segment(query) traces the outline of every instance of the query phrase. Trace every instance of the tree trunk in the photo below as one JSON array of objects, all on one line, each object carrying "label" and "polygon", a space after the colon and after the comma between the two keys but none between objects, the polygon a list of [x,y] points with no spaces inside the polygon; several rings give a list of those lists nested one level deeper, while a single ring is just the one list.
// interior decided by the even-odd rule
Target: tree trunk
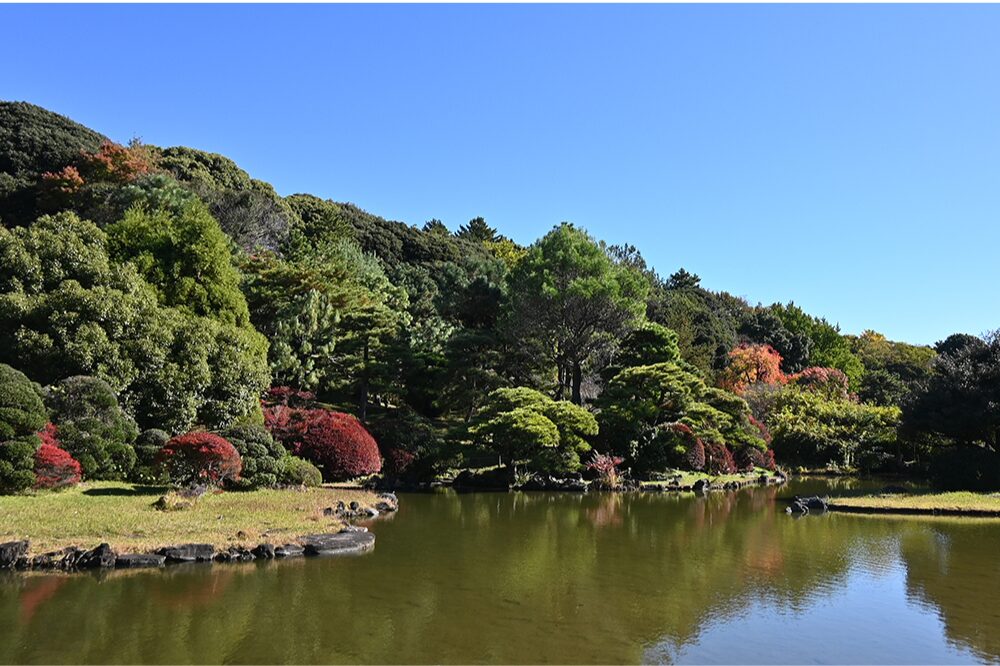
[{"label": "tree trunk", "polygon": [[582,403],[581,387],[582,381],[582,369],[579,361],[575,361],[572,370],[572,401],[574,404],[581,405]]},{"label": "tree trunk", "polygon": [[359,388],[359,400],[358,405],[359,419],[362,423],[366,422],[369,396],[369,380],[368,376],[369,354],[369,342],[367,337],[364,342],[363,351],[363,362]]}]

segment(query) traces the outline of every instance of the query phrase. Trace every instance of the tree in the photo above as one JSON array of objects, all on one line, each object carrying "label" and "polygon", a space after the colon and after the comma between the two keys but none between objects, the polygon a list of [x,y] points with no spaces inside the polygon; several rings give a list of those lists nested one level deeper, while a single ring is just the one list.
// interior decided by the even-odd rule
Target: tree
[{"label": "tree", "polygon": [[556,396],[561,398],[568,385],[573,403],[582,404],[583,364],[596,352],[610,347],[633,327],[642,316],[647,285],[634,271],[616,265],[588,234],[565,222],[535,243],[511,274],[509,287],[510,299],[507,322],[508,331],[514,338],[535,345],[558,375]]},{"label": "tree", "polygon": [[588,439],[598,433],[597,421],[590,412],[572,403],[554,400],[539,392],[526,387],[496,389],[490,393],[484,406],[468,431],[498,454],[503,462],[512,470],[523,463],[540,471],[563,473],[577,470],[580,466],[580,455],[590,450]]},{"label": "tree", "polygon": [[485,243],[498,241],[498,237],[496,229],[488,225],[482,217],[477,217],[470,220],[468,224],[461,225],[456,233],[456,236],[478,243]]},{"label": "tree", "polygon": [[39,438],[34,434],[45,426],[47,419],[40,388],[22,373],[7,365],[0,364],[0,493],[22,492],[35,484],[34,455],[40,444]]},{"label": "tree", "polygon": [[[781,371],[791,373],[802,370],[810,361],[813,346],[813,342],[806,330],[790,330],[785,323],[793,319],[791,313],[805,315],[791,304],[788,310],[783,310],[781,305],[776,304],[768,308],[759,306],[746,316],[739,328],[739,335],[753,345],[768,345],[777,351],[782,359]],[[784,319],[780,314],[785,314]]]},{"label": "tree", "polygon": [[217,434],[231,443],[239,454],[242,462],[242,469],[239,478],[229,480],[229,485],[238,489],[268,488],[277,485],[282,474],[282,462],[287,453],[281,443],[276,441],[264,426],[255,424],[233,426]]},{"label": "tree", "polygon": [[693,289],[700,287],[700,277],[687,271],[681,267],[677,272],[673,273],[669,278],[666,284],[666,288],[673,290]]},{"label": "tree", "polygon": [[177,433],[198,422],[209,427],[223,427],[238,419],[259,416],[259,395],[268,384],[265,338],[247,326],[237,326],[159,304],[154,289],[140,277],[132,265],[112,262],[108,255],[105,234],[93,224],[68,213],[42,217],[29,226],[10,230],[0,228],[0,340],[0,360],[31,371],[38,380],[50,384],[72,375],[92,375],[108,381],[124,408],[144,427],[160,427]]},{"label": "tree", "polygon": [[784,383],[788,380],[781,370],[781,355],[769,345],[757,345],[741,344],[731,351],[729,357],[729,365],[719,374],[719,385],[741,396],[751,385],[762,383],[767,384],[779,384]]},{"label": "tree", "polygon": [[47,390],[46,403],[50,416],[59,428],[59,438],[63,448],[80,463],[84,476],[89,479],[120,480],[128,477],[136,461],[136,456],[132,444],[139,432],[133,419],[121,410],[116,396],[110,385],[102,379],[84,376],[74,376],[62,380]]}]

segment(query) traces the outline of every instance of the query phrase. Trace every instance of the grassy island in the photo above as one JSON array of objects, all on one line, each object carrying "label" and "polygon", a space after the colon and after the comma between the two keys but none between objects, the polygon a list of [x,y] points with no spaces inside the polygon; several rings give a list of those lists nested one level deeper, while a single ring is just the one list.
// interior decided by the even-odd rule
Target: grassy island
[{"label": "grassy island", "polygon": [[325,487],[304,489],[265,489],[252,492],[229,492],[205,495],[183,510],[157,510],[153,504],[167,491],[163,487],[143,486],[114,482],[89,482],[58,492],[45,492],[32,496],[11,496],[0,499],[0,542],[26,538],[30,540],[32,553],[40,553],[70,546],[92,547],[104,541],[120,552],[143,552],[167,545],[186,542],[208,543],[217,547],[250,546],[265,542],[284,543],[304,534],[334,531],[340,520],[323,515],[323,508],[356,501],[363,506],[373,506],[375,497],[373,493],[356,489]]},{"label": "grassy island", "polygon": [[1000,516],[1000,493],[944,492],[940,493],[908,494],[885,494],[830,499],[829,509],[836,511],[863,513],[936,514],[943,515]]}]

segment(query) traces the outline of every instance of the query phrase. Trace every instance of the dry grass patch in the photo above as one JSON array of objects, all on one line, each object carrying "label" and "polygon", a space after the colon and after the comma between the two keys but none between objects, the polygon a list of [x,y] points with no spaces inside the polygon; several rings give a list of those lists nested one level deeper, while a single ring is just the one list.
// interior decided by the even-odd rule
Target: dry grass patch
[{"label": "dry grass patch", "polygon": [[145,552],[161,546],[187,542],[209,543],[219,547],[234,545],[253,546],[263,542],[284,543],[304,534],[335,530],[342,524],[338,519],[323,515],[323,508],[356,501],[363,506],[373,506],[376,496],[368,491],[346,488],[327,488],[267,490],[205,494],[186,509],[167,511],[157,510],[153,504],[167,492],[165,488],[106,482],[92,482],[59,492],[41,492],[36,495],[0,497],[0,541],[29,538],[33,554],[70,546],[91,547],[105,541],[118,551]]},{"label": "dry grass patch", "polygon": [[1000,515],[1000,493],[978,493],[963,491],[957,492],[910,494],[886,494],[838,498],[832,499],[830,503],[832,508],[859,509],[867,509],[875,511],[888,511],[960,513],[991,515]]}]

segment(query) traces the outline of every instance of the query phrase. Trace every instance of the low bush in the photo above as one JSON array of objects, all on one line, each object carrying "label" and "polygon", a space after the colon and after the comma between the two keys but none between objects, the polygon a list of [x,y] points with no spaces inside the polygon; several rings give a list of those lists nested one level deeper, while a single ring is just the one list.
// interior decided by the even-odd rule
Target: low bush
[{"label": "low bush", "polygon": [[227,481],[227,486],[238,489],[248,489],[274,487],[279,481],[282,461],[286,455],[284,447],[274,439],[265,427],[253,424],[231,427],[219,433],[224,438],[239,452],[242,460],[242,470],[239,478]]},{"label": "low bush", "polygon": [[220,485],[225,482],[238,479],[242,468],[242,462],[239,453],[230,442],[218,435],[206,432],[192,432],[182,435],[173,437],[163,447],[157,457],[159,464],[163,466],[172,484],[180,486],[192,486],[201,484]]},{"label": "low bush", "polygon": [[34,455],[40,443],[35,433],[45,426],[47,420],[40,387],[28,379],[24,374],[5,364],[0,364],[0,493],[16,493],[29,489],[35,484]]},{"label": "low bush", "polygon": [[597,473],[597,477],[596,482],[602,487],[607,489],[616,490],[622,486],[623,478],[618,466],[624,461],[622,457],[606,455],[595,452],[590,460],[586,465],[587,468]]},{"label": "low bush", "polygon": [[319,486],[322,482],[322,474],[318,468],[310,462],[304,459],[290,455],[286,455],[281,462],[282,468],[280,478],[281,483],[287,485],[293,485],[311,487]]},{"label": "low bush", "polygon": [[709,442],[704,444],[706,461],[704,470],[711,474],[734,474],[737,470],[736,464],[728,447],[719,443]]},{"label": "low bush", "polygon": [[38,489],[55,489],[75,485],[81,481],[81,466],[71,455],[59,446],[58,433],[57,427],[50,423],[38,434],[42,442],[35,454],[34,464],[35,482],[34,487]]},{"label": "low bush", "polygon": [[134,448],[136,455],[136,462],[130,477],[133,481],[140,483],[160,483],[165,480],[164,470],[156,461],[160,451],[170,438],[168,433],[159,429],[147,429],[141,433],[135,441]]},{"label": "low bush", "polygon": [[340,481],[376,473],[381,470],[382,462],[377,444],[358,419],[348,414],[314,408],[301,414],[301,438],[294,453],[319,466],[325,481]]}]

